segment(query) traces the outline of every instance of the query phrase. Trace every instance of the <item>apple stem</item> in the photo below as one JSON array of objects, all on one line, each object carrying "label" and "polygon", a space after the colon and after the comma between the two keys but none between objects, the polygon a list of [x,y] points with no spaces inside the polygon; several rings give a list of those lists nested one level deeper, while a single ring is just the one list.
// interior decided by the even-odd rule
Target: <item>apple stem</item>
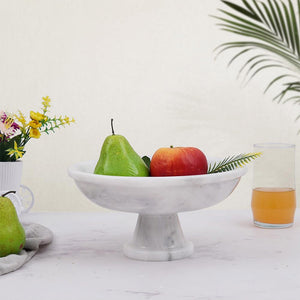
[{"label": "apple stem", "polygon": [[9,191],[1,195],[1,197],[5,197],[7,195],[11,193],[16,193],[16,191]]},{"label": "apple stem", "polygon": [[174,148],[172,144],[170,147],[170,148]]},{"label": "apple stem", "polygon": [[115,134],[113,126],[113,118],[111,118],[111,123],[112,135],[116,135]]}]

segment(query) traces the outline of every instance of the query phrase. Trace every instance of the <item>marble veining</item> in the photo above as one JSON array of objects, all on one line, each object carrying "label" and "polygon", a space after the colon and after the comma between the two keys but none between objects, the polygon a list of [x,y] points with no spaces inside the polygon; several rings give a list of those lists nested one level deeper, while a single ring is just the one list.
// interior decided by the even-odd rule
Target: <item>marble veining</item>
[{"label": "marble veining", "polygon": [[250,210],[229,210],[207,209],[179,214],[181,224],[186,236],[194,242],[194,253],[186,259],[161,262],[147,262],[129,259],[122,254],[121,246],[130,238],[130,231],[134,229],[137,215],[115,212],[85,213],[29,213],[24,216],[24,221],[42,224],[50,229],[55,235],[52,243],[37,253],[30,261],[17,271],[1,276],[0,281],[2,299],[18,300],[29,299],[39,299],[48,300],[64,298],[75,300],[95,299],[126,300],[249,300],[257,299],[262,300],[298,300],[300,292],[299,276],[300,262],[300,218],[297,210],[294,227],[284,229],[261,229],[254,226]]},{"label": "marble veining", "polygon": [[214,205],[227,198],[235,188],[241,178],[247,171],[246,167],[241,168],[231,171],[213,174],[188,176],[160,177],[131,177],[113,176],[97,175],[93,174],[95,162],[83,162],[74,165],[69,168],[69,175],[74,179],[76,184],[83,194],[94,203],[106,208],[115,210],[145,214],[170,214],[185,211],[197,210]]},{"label": "marble veining", "polygon": [[168,261],[178,259],[189,256],[193,253],[193,244],[185,239],[181,228],[177,214],[171,215],[139,215],[133,239],[130,243],[124,245],[124,251],[125,255],[131,258],[149,261]]}]

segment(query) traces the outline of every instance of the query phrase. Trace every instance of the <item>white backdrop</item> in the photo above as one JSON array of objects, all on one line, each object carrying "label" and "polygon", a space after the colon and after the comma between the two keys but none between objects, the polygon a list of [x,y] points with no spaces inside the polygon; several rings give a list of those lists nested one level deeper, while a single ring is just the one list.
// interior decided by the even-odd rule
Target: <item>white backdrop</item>
[{"label": "white backdrop", "polygon": [[[218,30],[212,17],[222,5],[219,0],[106,0],[14,0],[0,2],[0,33],[1,39],[0,56],[1,108],[13,112],[20,108],[23,112],[39,109],[42,96],[49,95],[52,100],[51,112],[56,115],[66,114],[75,118],[76,124],[29,143],[24,158],[23,182],[32,189],[36,197],[35,211],[57,210],[72,211],[85,211],[101,209],[87,200],[79,191],[67,173],[68,166],[76,161],[98,159],[102,142],[110,132],[110,118],[114,117],[116,133],[125,135],[140,155],[151,155],[161,146],[198,146],[206,155],[222,157],[251,151],[254,142],[286,142],[300,144],[297,131],[300,127],[294,120],[300,110],[291,105],[279,105],[271,101],[273,94],[262,95],[268,74],[263,74],[244,88],[236,76],[240,64],[227,68],[228,57],[224,55],[214,61],[213,49],[222,42],[232,39],[231,35]],[[232,195],[216,207],[221,208],[249,208],[251,198],[252,166]]]}]

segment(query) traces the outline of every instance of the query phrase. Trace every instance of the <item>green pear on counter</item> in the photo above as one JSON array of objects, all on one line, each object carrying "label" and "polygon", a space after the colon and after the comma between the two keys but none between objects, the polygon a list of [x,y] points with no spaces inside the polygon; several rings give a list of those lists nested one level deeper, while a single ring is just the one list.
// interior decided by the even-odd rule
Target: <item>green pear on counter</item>
[{"label": "green pear on counter", "polygon": [[149,176],[149,172],[148,168],[140,156],[137,154],[124,136],[115,134],[113,127],[113,118],[111,121],[112,135],[108,136],[105,140],[102,146],[100,156],[94,171],[94,174],[104,175],[123,176]]},{"label": "green pear on counter", "polygon": [[11,191],[0,196],[0,257],[6,256],[10,254],[18,254],[23,248],[25,244],[25,232],[18,218],[15,208],[13,204],[9,198],[5,197],[8,194],[13,192]]}]

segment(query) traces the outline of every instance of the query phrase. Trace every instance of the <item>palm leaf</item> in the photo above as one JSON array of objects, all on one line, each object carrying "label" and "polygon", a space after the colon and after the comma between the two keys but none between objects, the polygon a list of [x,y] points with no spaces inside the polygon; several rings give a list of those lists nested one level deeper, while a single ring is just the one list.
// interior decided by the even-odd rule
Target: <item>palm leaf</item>
[{"label": "palm leaf", "polygon": [[221,161],[210,164],[209,165],[207,173],[209,174],[214,173],[218,173],[228,171],[230,171],[239,167],[243,167],[246,164],[250,162],[260,156],[261,156],[262,153],[258,152],[259,153],[253,153],[241,154],[234,156],[230,156],[225,158]]},{"label": "palm leaf", "polygon": [[[285,88],[275,97],[274,98],[278,103],[283,102],[284,104],[287,100],[288,99],[295,97],[293,96],[292,96],[284,100],[284,102],[283,100],[284,98],[288,93],[289,92],[295,93],[297,94],[295,95],[300,97],[299,91],[300,93],[300,82],[296,81],[297,82],[289,82],[284,84]],[[296,105],[297,104],[300,102],[296,101]],[[297,118],[298,120],[298,117]]]},{"label": "palm leaf", "polygon": [[[294,0],[296,4],[289,0],[284,1],[280,0],[268,0],[264,1],[252,0],[240,0],[240,5],[227,0],[220,0],[226,7],[218,10],[221,15],[213,17],[218,20],[217,26],[222,30],[243,38],[243,40],[223,43],[215,49],[218,57],[224,52],[233,51],[237,51],[229,61],[228,67],[234,62],[244,60],[241,68],[238,74],[238,78],[243,73],[244,79],[247,83],[259,73],[269,68],[277,68],[278,73],[266,83],[265,93],[275,86],[280,87],[280,93],[274,96],[273,100],[284,103],[291,101],[298,105],[300,104],[300,96],[296,95],[300,92],[300,41],[299,37],[300,25],[300,0]],[[287,81],[291,78],[295,79],[292,83]]]},{"label": "palm leaf", "polygon": [[245,9],[242,7],[233,3],[224,0],[223,2],[227,4],[230,7],[237,11],[238,11],[243,14],[257,21],[260,21],[260,19],[254,10],[252,10],[251,6],[244,0],[243,2],[247,8],[248,9]]}]

